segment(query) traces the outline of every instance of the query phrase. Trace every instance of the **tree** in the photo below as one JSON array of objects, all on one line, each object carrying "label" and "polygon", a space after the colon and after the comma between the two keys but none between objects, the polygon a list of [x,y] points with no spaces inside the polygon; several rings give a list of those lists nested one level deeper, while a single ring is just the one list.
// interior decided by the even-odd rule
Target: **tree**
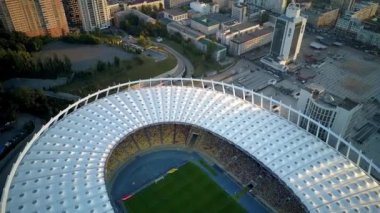
[{"label": "tree", "polygon": [[70,59],[65,55],[64,58],[65,72],[70,73],[68,72],[72,72],[72,64]]},{"label": "tree", "polygon": [[120,57],[119,59],[116,55],[114,58],[114,65],[117,67],[121,66],[120,65]]},{"label": "tree", "polygon": [[97,71],[100,71],[98,72],[103,71],[106,69],[106,63],[104,63],[104,62],[99,60],[97,63]]},{"label": "tree", "polygon": [[213,56],[214,52],[216,49],[216,44],[213,42],[209,42],[207,45],[207,51],[205,57],[206,60],[211,60]]},{"label": "tree", "polygon": [[144,46],[142,47],[146,47],[150,45],[150,43],[151,43],[149,38],[144,36],[145,35],[140,35],[137,41],[139,45]]}]

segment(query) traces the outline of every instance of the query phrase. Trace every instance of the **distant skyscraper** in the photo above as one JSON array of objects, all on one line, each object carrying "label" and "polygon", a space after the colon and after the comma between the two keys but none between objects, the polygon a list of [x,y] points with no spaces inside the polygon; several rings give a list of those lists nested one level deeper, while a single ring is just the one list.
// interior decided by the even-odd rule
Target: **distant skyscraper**
[{"label": "distant skyscraper", "polygon": [[77,2],[81,0],[62,0],[64,7],[68,23],[69,26],[72,27],[81,27],[82,22],[81,17],[79,6],[79,2]]},{"label": "distant skyscraper", "polygon": [[287,8],[285,15],[278,17],[276,21],[274,34],[272,42],[271,49],[270,53],[273,57],[285,62],[291,61],[295,60],[299,52],[303,38],[304,30],[306,23],[306,18],[300,16],[300,8],[298,4],[291,2]]},{"label": "distant skyscraper", "polygon": [[53,37],[58,37],[63,35],[68,32],[68,27],[66,18],[61,0],[42,0],[36,1],[14,0],[0,0],[0,18],[2,23],[4,27],[7,31],[18,31],[26,33],[29,36],[40,36],[49,35]]},{"label": "distant skyscraper", "polygon": [[231,17],[236,19],[241,23],[246,21],[247,19],[247,6],[241,3],[237,2],[238,3],[233,4],[231,12]]},{"label": "distant skyscraper", "polygon": [[283,14],[286,8],[287,2],[287,0],[246,0],[246,2],[251,13],[252,12],[253,12],[265,9],[265,10],[269,10],[276,13]]},{"label": "distant skyscraper", "polygon": [[355,2],[355,0],[331,0],[331,6],[334,8],[339,8],[342,14],[343,13],[346,11],[350,11],[353,6]]},{"label": "distant skyscraper", "polygon": [[79,3],[79,7],[80,13],[82,20],[82,27],[84,31],[92,31],[96,29],[97,28],[101,29],[108,28],[110,25],[110,16],[106,0],[79,0],[78,3]]}]

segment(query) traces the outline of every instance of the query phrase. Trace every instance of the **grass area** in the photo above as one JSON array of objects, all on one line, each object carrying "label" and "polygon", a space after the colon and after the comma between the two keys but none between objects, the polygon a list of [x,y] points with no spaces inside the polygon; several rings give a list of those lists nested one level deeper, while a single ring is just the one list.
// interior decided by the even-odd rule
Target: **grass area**
[{"label": "grass area", "polygon": [[189,49],[176,42],[171,40],[166,39],[162,42],[176,50],[178,52],[182,54],[190,60],[194,67],[194,77],[200,77],[209,71],[216,70],[218,71],[224,68],[224,67],[220,65],[216,62],[213,60],[206,61],[203,55],[203,54],[196,53]]},{"label": "grass area", "polygon": [[177,62],[173,55],[169,55],[165,60],[159,62],[155,62],[152,58],[140,55],[135,58],[131,60],[125,60],[121,61],[119,67],[117,67],[114,65],[109,66],[103,71],[94,71],[87,73],[77,74],[70,83],[60,86],[56,87],[55,90],[62,92],[66,92],[78,95],[83,97],[87,95],[100,89],[103,89],[109,86],[130,81],[142,79],[146,79],[154,77],[168,71],[176,66]]},{"label": "grass area", "polygon": [[201,165],[205,168],[214,176],[218,175],[217,174],[217,173],[214,168],[210,166],[207,162],[202,159],[199,160],[199,161]]},{"label": "grass area", "polygon": [[180,213],[189,212],[245,212],[245,211],[234,198],[230,196],[206,174],[197,166],[192,163],[187,163],[174,173],[166,175],[165,178],[156,183],[149,186],[136,194],[128,200],[123,203],[129,212],[182,212]]}]

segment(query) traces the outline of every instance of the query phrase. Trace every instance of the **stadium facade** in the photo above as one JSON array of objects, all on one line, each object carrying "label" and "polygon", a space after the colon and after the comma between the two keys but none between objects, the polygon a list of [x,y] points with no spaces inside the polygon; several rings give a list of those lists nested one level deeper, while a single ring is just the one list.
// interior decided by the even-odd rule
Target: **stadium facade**
[{"label": "stadium facade", "polygon": [[[180,78],[174,79],[165,78],[161,79],[144,80],[113,86],[90,95],[69,106],[45,124],[26,146],[13,166],[4,188],[1,203],[1,212],[114,212],[108,195],[104,178],[105,174],[104,168],[108,157],[114,147],[128,135],[138,129],[152,124],[167,123],[187,124],[202,128],[229,141],[264,166],[285,183],[302,202],[310,212],[380,212],[380,187],[375,177],[379,177],[379,168],[349,143],[328,129],[299,112],[270,98],[236,86],[212,81]],[[313,134],[308,132],[310,124],[317,125],[317,131]],[[300,127],[300,121],[306,119],[308,124],[305,129]],[[321,130],[327,135],[323,140],[319,139]]]}]

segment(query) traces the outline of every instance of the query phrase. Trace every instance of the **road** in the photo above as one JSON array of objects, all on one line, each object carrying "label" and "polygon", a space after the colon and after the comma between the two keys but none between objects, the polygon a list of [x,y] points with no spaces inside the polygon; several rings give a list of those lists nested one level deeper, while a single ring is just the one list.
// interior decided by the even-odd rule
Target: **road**
[{"label": "road", "polygon": [[[187,68],[186,69],[186,75],[183,77],[188,77],[189,78],[193,75],[194,69],[193,65],[192,64],[186,57],[179,53],[175,50],[167,45],[162,43],[152,42],[157,46],[163,48],[176,57],[178,65],[177,72],[175,73],[178,73],[182,71],[183,67]],[[181,77],[183,76],[174,76],[177,77]]]}]

